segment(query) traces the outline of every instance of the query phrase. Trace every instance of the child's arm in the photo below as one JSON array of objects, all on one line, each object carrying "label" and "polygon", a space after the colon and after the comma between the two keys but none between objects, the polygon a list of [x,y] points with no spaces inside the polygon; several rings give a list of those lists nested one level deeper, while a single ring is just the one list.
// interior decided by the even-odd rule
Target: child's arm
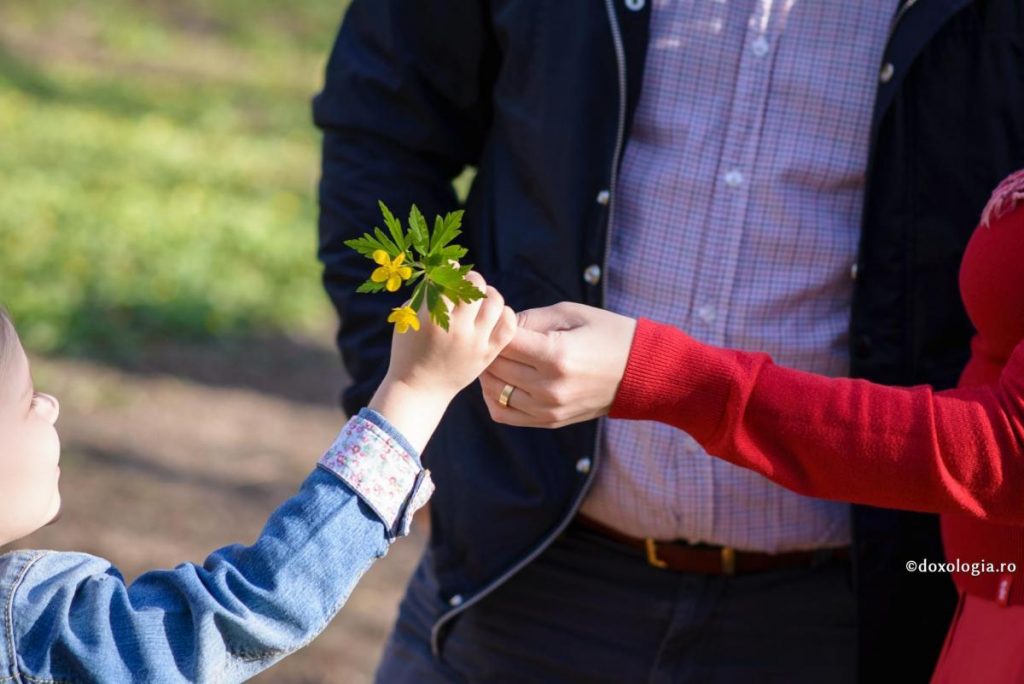
[{"label": "child's arm", "polygon": [[175,568],[144,573],[128,586],[110,562],[87,554],[25,551],[7,555],[1,560],[8,647],[0,656],[6,674],[29,675],[43,680],[116,682],[239,681],[248,678],[308,642],[325,627],[373,561],[385,554],[391,540],[406,532],[409,517],[427,498],[433,486],[408,446],[388,434],[387,422],[365,413],[351,419],[298,492],[271,515],[255,545],[233,545],[213,552],[201,566],[187,563]]},{"label": "child's arm", "polygon": [[146,573],[128,586],[118,571],[105,560],[83,554],[24,551],[0,557],[0,585],[4,628],[0,638],[0,680],[67,682],[98,681],[109,682],[242,681],[312,640],[339,610],[360,577],[396,537],[406,533],[412,513],[425,502],[433,486],[417,457],[451,398],[485,368],[515,332],[515,316],[490,287],[487,299],[452,310],[451,333],[438,330],[423,317],[423,331],[395,337],[389,374],[369,407],[350,420],[298,493],[274,512],[253,546],[230,545],[211,554],[202,565],[183,564],[173,569]]},{"label": "child's arm", "polygon": [[893,388],[856,380],[827,378],[774,365],[767,355],[725,350],[700,343],[675,328],[640,319],[625,373],[609,417],[657,420],[687,431],[712,454],[753,470],[796,492],[825,498],[922,511],[963,513],[1001,523],[1024,524],[1024,343],[1019,344],[996,385],[936,393],[928,387]]}]

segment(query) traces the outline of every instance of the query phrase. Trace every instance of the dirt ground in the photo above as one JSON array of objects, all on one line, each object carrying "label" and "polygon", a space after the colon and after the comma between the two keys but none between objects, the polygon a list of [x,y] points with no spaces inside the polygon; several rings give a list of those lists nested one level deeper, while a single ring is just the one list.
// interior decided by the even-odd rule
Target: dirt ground
[{"label": "dirt ground", "polygon": [[[264,338],[201,346],[166,345],[150,349],[132,363],[117,367],[86,360],[33,358],[33,373],[38,389],[57,395],[61,402],[63,516],[59,522],[18,543],[20,547],[86,551],[112,560],[129,579],[148,569],[173,566],[184,561],[201,562],[209,552],[228,543],[254,541],[268,514],[294,491],[344,422],[335,397],[347,381],[328,336],[317,339]],[[314,643],[252,681],[289,684],[369,682],[396,611],[401,592],[426,540],[425,520],[420,519],[412,536],[400,542],[368,573],[334,622]]]}]

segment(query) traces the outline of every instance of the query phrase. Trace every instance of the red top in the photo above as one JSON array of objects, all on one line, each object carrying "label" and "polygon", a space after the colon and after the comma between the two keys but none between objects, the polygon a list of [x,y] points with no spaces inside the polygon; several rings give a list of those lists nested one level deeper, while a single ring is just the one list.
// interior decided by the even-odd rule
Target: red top
[{"label": "red top", "polygon": [[1014,574],[953,573],[960,590],[1003,603],[1024,604],[1024,342],[1024,203],[1024,174],[1019,173],[1001,184],[984,216],[992,224],[977,228],[967,248],[960,274],[961,293],[978,334],[972,344],[972,357],[956,390],[937,392],[926,386],[896,389],[859,380],[827,378],[774,365],[767,355],[706,346],[672,327],[640,319],[625,374],[610,413],[611,418],[658,420],[686,431],[714,455],[753,470],[783,486],[806,495],[879,506],[942,513],[943,536],[948,561],[1016,563]]}]

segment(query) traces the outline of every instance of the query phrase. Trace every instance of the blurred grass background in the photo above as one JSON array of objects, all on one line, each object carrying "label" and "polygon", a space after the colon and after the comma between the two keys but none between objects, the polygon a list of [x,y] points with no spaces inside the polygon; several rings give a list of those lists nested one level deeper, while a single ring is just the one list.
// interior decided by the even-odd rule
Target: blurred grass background
[{"label": "blurred grass background", "polygon": [[[320,286],[316,224],[320,134],[311,123],[310,105],[348,0],[0,0],[0,304],[10,308],[30,356],[36,386],[61,398],[63,519],[16,543],[17,547],[83,551],[108,558],[130,579],[148,569],[201,560],[212,550],[232,542],[252,543],[271,511],[291,494],[342,425],[336,394],[348,382],[331,339],[336,318]],[[295,684],[370,682],[405,583],[427,539],[425,520],[365,576],[339,616],[313,644],[261,675],[256,681]]]},{"label": "blurred grass background", "polygon": [[315,228],[319,133],[311,124],[310,99],[322,82],[322,70],[347,0],[306,0],[289,4],[272,0],[0,0],[0,302],[13,313],[27,348],[40,352],[124,358],[152,339],[203,339],[262,331],[321,329],[334,319],[319,283]]}]

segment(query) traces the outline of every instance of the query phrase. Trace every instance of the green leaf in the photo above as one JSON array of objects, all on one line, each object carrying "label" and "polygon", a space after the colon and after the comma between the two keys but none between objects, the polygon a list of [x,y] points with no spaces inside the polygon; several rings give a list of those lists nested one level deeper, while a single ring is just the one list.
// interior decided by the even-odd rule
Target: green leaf
[{"label": "green leaf", "polygon": [[422,304],[428,282],[425,278],[416,285],[410,304],[413,310],[418,312]]},{"label": "green leaf", "polygon": [[457,268],[449,264],[444,264],[431,269],[428,274],[431,280],[437,283],[444,284],[453,284],[459,280],[462,274],[460,273],[461,267]]},{"label": "green leaf", "polygon": [[406,243],[405,234],[400,222],[393,214],[384,202],[379,199],[378,203],[385,221],[385,223],[394,241],[403,252],[410,246]]},{"label": "green leaf", "polygon": [[428,282],[426,289],[426,294],[429,312],[433,321],[439,326],[447,332],[449,329],[449,316],[446,304],[441,296],[441,290],[433,284]]},{"label": "green leaf", "polygon": [[429,231],[427,223],[424,217],[415,204],[413,204],[410,210],[409,223],[409,233],[412,239],[412,244],[421,256],[426,256],[429,252]]},{"label": "green leaf", "polygon": [[439,215],[435,221],[435,227],[430,246],[430,254],[434,254],[440,249],[445,247],[456,237],[462,233],[460,229],[464,210],[460,210],[447,213],[443,219]]},{"label": "green leaf", "polygon": [[459,261],[468,253],[468,249],[465,248],[458,245],[451,245],[442,248],[436,256],[440,257],[439,263],[446,264],[452,261]]},{"label": "green leaf", "polygon": [[[388,232],[375,227],[372,233],[344,243],[372,260],[374,251],[383,250],[393,259],[404,252],[415,274],[406,284],[415,285],[410,304],[414,310],[419,310],[425,302],[432,321],[445,330],[449,330],[450,322],[449,305],[472,302],[486,296],[465,278],[472,268],[472,264],[450,265],[466,257],[468,250],[452,242],[461,234],[461,224],[464,212],[460,210],[436,217],[432,230],[416,205],[411,205],[408,223],[408,231],[404,233],[400,222],[383,202],[378,201]],[[357,292],[380,292],[386,290],[386,284],[368,281],[359,286]]]},{"label": "green leaf", "polygon": [[433,229],[431,233],[429,253],[433,254],[438,235],[443,232],[444,226],[443,218],[439,215],[435,216]]},{"label": "green leaf", "polygon": [[374,227],[374,232],[377,239],[381,244],[385,246],[385,250],[391,259],[395,259],[402,250],[378,227]]},{"label": "green leaf", "polygon": [[440,288],[441,292],[456,304],[460,302],[470,302],[485,297],[485,294],[478,289],[470,282],[465,279],[465,275],[472,269],[472,265],[466,265],[457,269],[448,265],[444,265],[431,270],[428,275],[429,279]]},{"label": "green leaf", "polygon": [[378,283],[371,280],[367,280],[357,288],[356,293],[376,293],[384,290],[386,283],[382,282]]},{"label": "green leaf", "polygon": [[457,268],[449,264],[446,264],[435,267],[429,271],[429,276],[432,281],[443,286],[455,286],[459,282],[463,280],[465,275],[472,269],[472,265],[461,265]]},{"label": "green leaf", "polygon": [[434,254],[432,255],[427,255],[422,261],[424,268],[428,271],[432,270],[448,263],[443,258],[440,254]]},{"label": "green leaf", "polygon": [[387,247],[374,237],[367,232],[362,237],[346,241],[345,245],[355,250],[365,257],[372,259],[374,251],[381,250],[388,251]]}]

